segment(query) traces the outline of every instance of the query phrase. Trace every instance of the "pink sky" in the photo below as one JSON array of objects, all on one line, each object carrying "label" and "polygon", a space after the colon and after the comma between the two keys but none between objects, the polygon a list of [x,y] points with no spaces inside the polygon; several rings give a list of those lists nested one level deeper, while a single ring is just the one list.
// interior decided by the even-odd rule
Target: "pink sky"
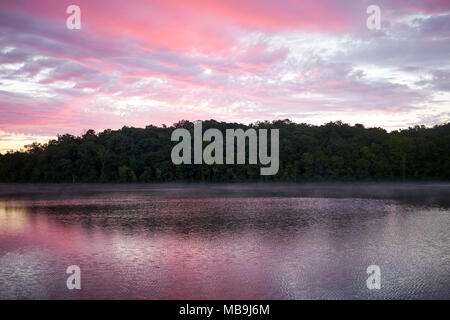
[{"label": "pink sky", "polygon": [[[91,128],[99,131],[107,128],[116,129],[124,126],[169,125],[182,119],[250,122],[288,118],[294,121],[316,124],[339,120],[350,123],[362,123],[367,126],[380,126],[390,130],[419,124],[432,125],[450,121],[450,1],[435,0],[361,1],[308,0],[246,1],[230,0],[98,1],[38,1],[2,0],[0,6],[0,151],[19,148],[33,141],[45,141],[59,134],[69,133],[78,135]],[[76,3],[81,9],[81,30],[66,29],[66,7]],[[381,8],[381,31],[368,30],[366,8],[373,3]]]}]

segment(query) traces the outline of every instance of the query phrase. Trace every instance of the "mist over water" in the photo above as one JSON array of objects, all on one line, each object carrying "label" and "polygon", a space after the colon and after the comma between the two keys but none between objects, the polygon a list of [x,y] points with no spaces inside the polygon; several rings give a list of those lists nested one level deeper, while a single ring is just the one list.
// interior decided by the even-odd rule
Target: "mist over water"
[{"label": "mist over water", "polygon": [[[358,184],[107,184],[81,185],[59,184],[0,184],[0,298],[77,299],[96,298],[183,299],[390,299],[450,298],[450,185],[442,183],[400,184]],[[81,290],[68,290],[66,286],[66,267],[77,264],[81,269]],[[375,264],[381,267],[381,290],[370,290],[366,288],[367,266]]]}]

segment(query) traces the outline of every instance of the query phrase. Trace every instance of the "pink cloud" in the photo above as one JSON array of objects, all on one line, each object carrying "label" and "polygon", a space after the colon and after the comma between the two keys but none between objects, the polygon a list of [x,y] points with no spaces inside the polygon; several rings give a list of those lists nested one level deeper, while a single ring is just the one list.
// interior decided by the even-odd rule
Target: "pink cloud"
[{"label": "pink cloud", "polygon": [[[82,11],[82,30],[68,30],[65,26],[66,8],[72,1],[2,1],[0,3],[0,131],[52,135],[68,132],[78,134],[83,129],[119,128],[125,125],[170,124],[181,119],[210,119],[253,122],[259,120],[279,118],[280,114],[300,117],[306,114],[321,114],[331,122],[337,111],[346,114],[358,112],[405,113],[433,104],[437,115],[447,101],[437,101],[433,97],[437,91],[448,91],[447,78],[449,45],[447,27],[450,20],[448,1],[380,1],[384,29],[375,34],[366,28],[366,2],[319,0],[240,1],[198,0],[185,1],[165,0],[123,2],[119,1],[76,1]],[[374,75],[363,69],[375,65],[386,74]],[[398,18],[415,15],[415,26],[408,25]],[[394,79],[390,72],[405,74],[403,79]]]}]

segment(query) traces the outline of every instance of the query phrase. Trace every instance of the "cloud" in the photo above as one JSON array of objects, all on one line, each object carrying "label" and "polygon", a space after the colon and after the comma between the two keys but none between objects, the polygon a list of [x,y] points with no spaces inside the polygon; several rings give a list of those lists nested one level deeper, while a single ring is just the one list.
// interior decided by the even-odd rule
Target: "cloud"
[{"label": "cloud", "polygon": [[120,1],[78,1],[82,14],[82,30],[68,30],[65,25],[67,1],[2,1],[0,8],[0,126],[2,132],[37,137],[66,133],[79,134],[86,129],[120,128],[124,125],[139,126],[176,122],[180,119],[211,119],[252,122],[288,117],[318,123],[340,119],[391,128],[405,127],[422,119],[429,124],[441,122],[449,105],[446,94],[449,90],[449,9],[447,1],[379,1],[383,28],[378,31],[368,30],[366,25],[368,1],[296,1],[292,0],[268,1],[196,1],[182,2],[173,0],[135,1],[133,5]]}]

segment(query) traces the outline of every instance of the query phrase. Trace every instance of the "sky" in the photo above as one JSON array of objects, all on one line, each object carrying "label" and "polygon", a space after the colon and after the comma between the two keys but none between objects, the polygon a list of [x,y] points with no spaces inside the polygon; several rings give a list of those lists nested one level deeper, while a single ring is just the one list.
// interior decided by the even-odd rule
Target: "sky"
[{"label": "sky", "polygon": [[[45,142],[59,134],[81,135],[87,130],[117,129],[124,126],[171,125],[183,119],[191,121],[213,119],[220,121],[251,123],[264,120],[285,119],[318,125],[337,120],[352,124],[361,123],[368,127],[383,127],[389,131],[416,125],[432,126],[450,121],[450,0],[341,0],[182,0],[136,0],[132,1],[104,0],[37,1],[0,0],[0,152],[18,149],[34,141]],[[81,11],[81,29],[67,29],[68,5],[77,5]],[[366,10],[371,4],[380,7],[380,30],[369,29],[366,22],[370,15]]]}]

